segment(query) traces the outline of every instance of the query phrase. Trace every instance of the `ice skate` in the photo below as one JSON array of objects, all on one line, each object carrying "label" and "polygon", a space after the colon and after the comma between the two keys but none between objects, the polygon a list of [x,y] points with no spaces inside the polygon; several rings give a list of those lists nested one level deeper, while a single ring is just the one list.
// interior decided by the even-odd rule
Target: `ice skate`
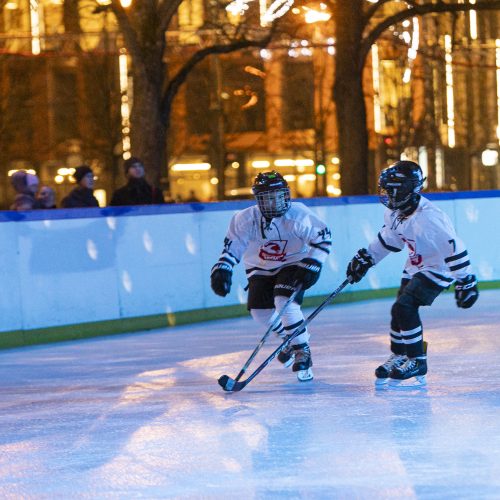
[{"label": "ice skate", "polygon": [[[292,345],[288,345],[285,349],[280,352],[277,357],[278,361],[280,362],[287,368],[293,364],[295,357],[295,352]],[[286,340],[286,336],[285,338],[282,340]]]},{"label": "ice skate", "polygon": [[295,361],[292,370],[297,373],[297,377],[299,381],[303,382],[308,381],[313,379],[312,364],[312,360],[309,345],[304,343],[292,347],[295,351]]},{"label": "ice skate", "polygon": [[401,366],[394,368],[390,376],[389,385],[393,387],[421,387],[426,385],[427,362],[425,357],[419,358],[408,358]]},{"label": "ice skate", "polygon": [[386,362],[376,368],[375,373],[376,378],[375,383],[376,387],[377,386],[385,385],[389,380],[389,378],[394,369],[404,364],[407,359],[408,359],[406,355],[396,354],[392,353]]}]

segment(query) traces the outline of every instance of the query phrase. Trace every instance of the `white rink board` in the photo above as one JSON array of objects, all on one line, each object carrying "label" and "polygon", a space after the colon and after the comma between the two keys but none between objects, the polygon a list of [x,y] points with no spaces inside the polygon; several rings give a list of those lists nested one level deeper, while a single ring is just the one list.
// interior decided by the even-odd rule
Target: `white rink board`
[{"label": "white rink board", "polygon": [[[2,246],[0,269],[3,286],[0,295],[0,331],[24,330],[171,313],[246,303],[246,281],[243,266],[239,265],[235,271],[232,292],[225,298],[216,297],[210,289],[210,269],[219,256],[227,227],[232,214],[253,202],[226,202],[218,203],[96,209],[81,209],[17,213],[5,211],[0,218],[0,239]],[[358,248],[365,246],[380,230],[384,208],[373,196],[352,198],[303,200],[328,223],[333,233],[333,251],[311,296],[329,294],[344,278],[347,263]],[[460,237],[465,241],[472,259],[474,271],[481,281],[500,280],[500,223],[496,214],[500,213],[500,192],[490,192],[483,197],[478,193],[428,196],[452,217]],[[406,255],[404,251],[390,256],[369,272],[366,279],[348,290],[380,289],[398,286]]]}]

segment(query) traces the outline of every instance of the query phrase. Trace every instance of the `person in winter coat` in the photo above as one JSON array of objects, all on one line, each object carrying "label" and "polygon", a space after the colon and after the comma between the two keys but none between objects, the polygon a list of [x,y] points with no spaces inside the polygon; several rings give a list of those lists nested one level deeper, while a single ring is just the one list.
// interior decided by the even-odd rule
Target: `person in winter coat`
[{"label": "person in winter coat", "polygon": [[93,194],[94,178],[94,174],[91,168],[87,165],[81,165],[75,169],[73,176],[77,183],[77,186],[62,200],[61,204],[62,208],[93,207],[99,207],[98,201]]},{"label": "person in winter coat", "polygon": [[53,188],[46,186],[42,186],[39,191],[36,197],[37,202],[40,204],[40,208],[47,209],[53,209],[57,208],[56,203],[56,194]]},{"label": "person in winter coat", "polygon": [[126,185],[118,189],[113,193],[110,205],[114,206],[137,205],[160,204],[164,203],[164,198],[162,192],[148,183],[145,178],[145,170],[144,165],[141,160],[135,157],[131,157],[124,162],[124,172],[128,182]]},{"label": "person in winter coat", "polygon": [[38,189],[39,184],[39,180],[37,176],[24,170],[17,170],[11,177],[11,183],[16,193],[16,195],[13,203],[10,207],[11,210],[30,210],[40,208],[42,208],[39,202],[36,200],[35,195]]}]

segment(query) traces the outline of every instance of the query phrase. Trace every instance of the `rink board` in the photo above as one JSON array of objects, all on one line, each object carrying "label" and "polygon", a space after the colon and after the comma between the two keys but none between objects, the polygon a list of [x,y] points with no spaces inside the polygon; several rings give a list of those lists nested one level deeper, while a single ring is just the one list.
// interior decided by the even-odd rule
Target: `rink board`
[{"label": "rink board", "polygon": [[[246,280],[242,264],[235,269],[232,292],[225,298],[216,297],[210,289],[210,269],[219,256],[227,227],[233,214],[254,202],[250,201],[235,202],[182,204],[157,206],[33,211],[33,212],[0,212],[0,236],[3,248],[0,270],[3,285],[0,290],[0,347],[6,347],[148,329],[246,314]],[[308,305],[317,303],[344,279],[346,264],[358,248],[365,246],[380,231],[384,208],[375,196],[352,197],[302,200],[330,225],[333,236],[333,251],[314,290],[309,293]],[[500,211],[500,191],[435,194],[426,195],[451,216],[460,237],[465,241],[472,259],[473,268],[484,288],[497,286],[500,279],[500,224],[496,216]],[[362,282],[347,289],[339,299],[344,301],[390,296],[398,285],[406,254],[402,252],[390,256],[370,271]]]}]

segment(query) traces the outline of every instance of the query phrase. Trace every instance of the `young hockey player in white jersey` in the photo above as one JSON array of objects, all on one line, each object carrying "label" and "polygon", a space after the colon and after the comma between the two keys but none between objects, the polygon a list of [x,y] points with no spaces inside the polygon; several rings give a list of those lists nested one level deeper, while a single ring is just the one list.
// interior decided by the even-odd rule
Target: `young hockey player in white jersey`
[{"label": "young hockey player in white jersey", "polygon": [[[247,306],[254,320],[267,328],[272,322],[277,311],[281,311],[288,299],[300,285],[300,291],[281,317],[281,323],[273,330],[279,335],[284,336],[294,331],[304,319],[301,308],[304,292],[318,281],[322,265],[331,250],[331,234],[326,224],[302,203],[291,202],[289,185],[278,172],[272,171],[259,174],[255,179],[252,190],[258,204],[235,214],[230,223],[221,256],[211,270],[211,286],[216,295],[225,296],[230,292],[233,267],[243,259],[248,280],[248,295]],[[309,334],[306,327],[277,358],[288,367],[293,361],[293,370],[301,382],[313,379],[311,354],[309,344]]]},{"label": "young hockey player in white jersey", "polygon": [[421,321],[419,315],[419,306],[430,306],[439,294],[455,281],[455,297],[458,308],[470,308],[478,298],[477,281],[471,270],[468,254],[463,243],[457,236],[448,216],[420,194],[424,180],[420,166],[412,161],[399,161],[381,172],[379,179],[380,201],[388,208],[384,215],[384,225],[376,238],[365,248],[360,249],[348,265],[347,276],[351,283],[360,281],[371,266],[377,264],[391,252],[400,252],[406,245],[409,253],[397,298],[391,309],[390,344],[392,353],[388,360],[375,370],[376,384],[381,385],[389,381],[389,385],[425,385],[427,369],[426,352]]}]

